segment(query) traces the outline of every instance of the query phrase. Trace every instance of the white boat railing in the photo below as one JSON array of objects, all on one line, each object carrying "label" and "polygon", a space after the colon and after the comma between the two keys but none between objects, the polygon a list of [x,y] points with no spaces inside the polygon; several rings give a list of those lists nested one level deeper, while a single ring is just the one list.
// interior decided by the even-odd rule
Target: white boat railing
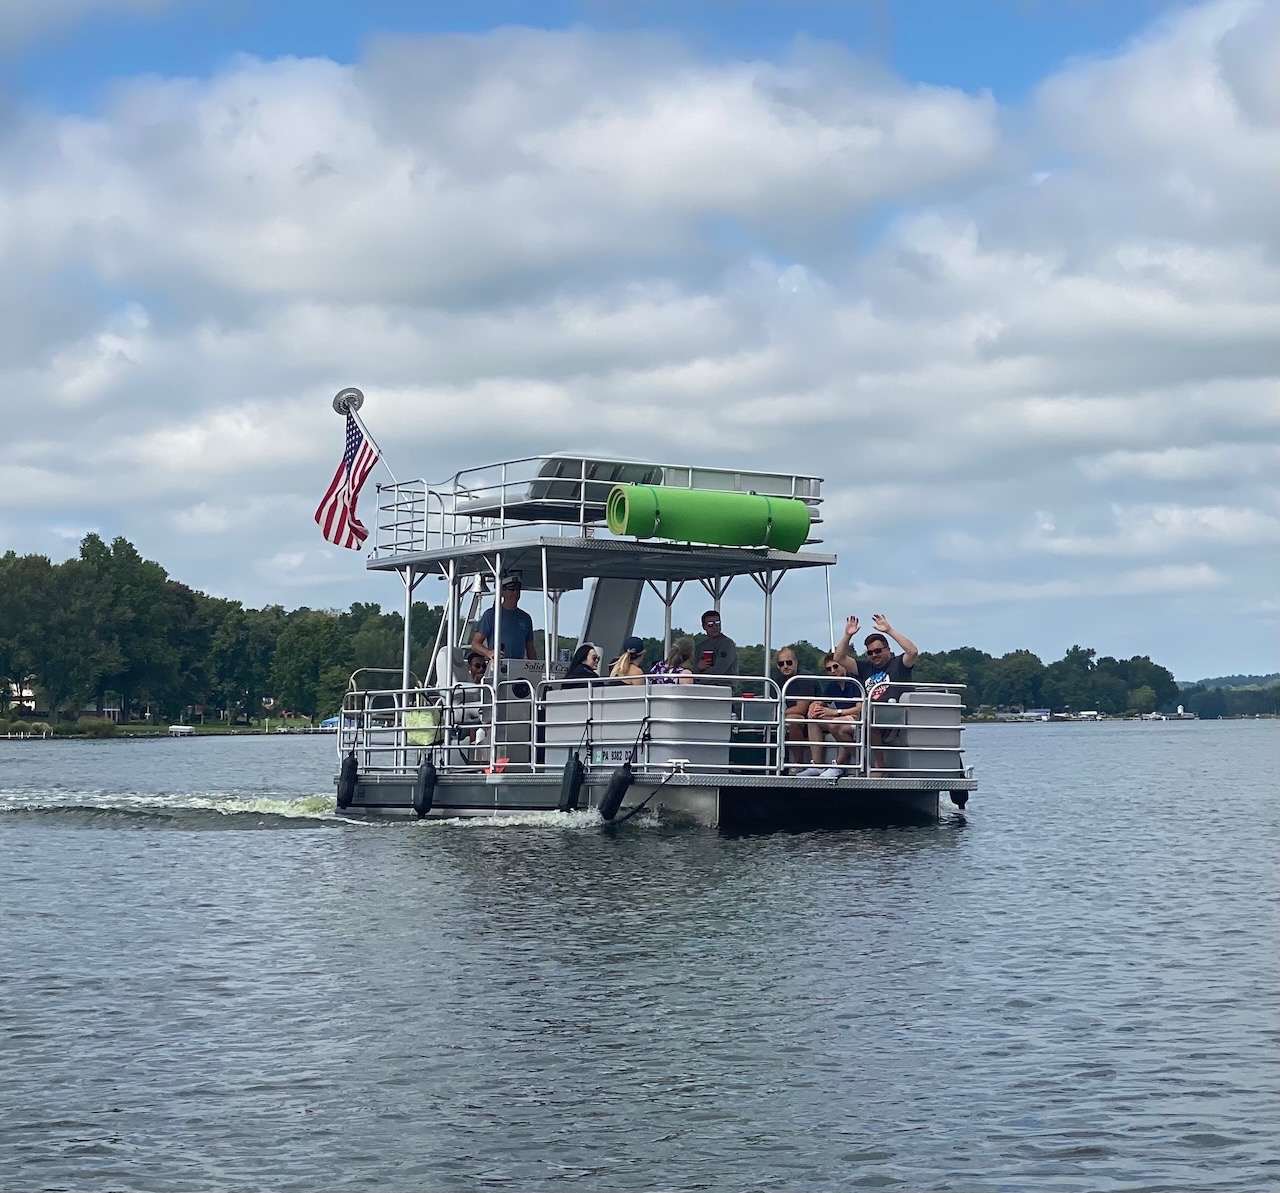
[{"label": "white boat railing", "polygon": [[411,775],[425,751],[433,758],[441,774],[492,773],[523,774],[559,773],[569,753],[577,752],[588,771],[610,770],[629,758],[637,774],[738,774],[781,777],[817,767],[828,777],[959,777],[965,774],[961,744],[963,685],[943,684],[891,684],[885,700],[867,700],[860,684],[853,680],[858,714],[835,725],[827,716],[787,716],[787,701],[832,699],[796,694],[797,681],[816,677],[793,677],[780,687],[772,679],[744,677],[722,683],[670,684],[647,677],[633,684],[613,680],[541,681],[534,690],[524,679],[404,689],[360,689],[347,692],[337,736],[339,756],[354,750],[361,774]]},{"label": "white boat railing", "polygon": [[417,480],[378,486],[378,512],[373,547],[374,558],[474,545],[498,544],[543,536],[584,538],[604,534],[606,501],[614,485],[631,483],[713,491],[751,493],[803,500],[810,508],[812,525],[820,522],[821,478],[794,474],[760,472],[625,460],[608,460],[555,454],[527,457],[462,471],[438,486]]}]

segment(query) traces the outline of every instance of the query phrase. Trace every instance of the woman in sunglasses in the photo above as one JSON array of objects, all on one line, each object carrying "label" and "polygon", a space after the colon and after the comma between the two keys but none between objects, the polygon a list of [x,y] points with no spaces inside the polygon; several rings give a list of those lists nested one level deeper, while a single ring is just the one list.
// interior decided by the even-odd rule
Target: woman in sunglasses
[{"label": "woman in sunglasses", "polygon": [[584,642],[575,651],[565,676],[566,684],[570,681],[587,681],[599,679],[600,652],[593,642]]},{"label": "woman in sunglasses", "polygon": [[[864,639],[865,659],[856,659],[851,652],[852,640],[860,628],[859,619],[852,614],[847,620],[844,635],[834,651],[835,661],[841,664],[850,676],[855,676],[861,681],[867,698],[873,705],[897,700],[910,684],[914,665],[920,654],[915,644],[892,627],[883,614],[874,614],[873,623],[876,631]],[[870,744],[873,748],[872,767],[885,770],[887,750],[874,748],[892,745],[897,736],[897,730],[875,727],[876,711],[873,706],[871,714]],[[891,638],[902,650],[902,655],[895,655],[889,644]]]}]

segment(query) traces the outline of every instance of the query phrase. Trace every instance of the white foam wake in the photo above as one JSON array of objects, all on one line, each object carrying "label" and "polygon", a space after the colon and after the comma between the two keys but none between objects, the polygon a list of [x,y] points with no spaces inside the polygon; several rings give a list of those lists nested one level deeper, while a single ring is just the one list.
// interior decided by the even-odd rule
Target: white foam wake
[{"label": "white foam wake", "polygon": [[0,791],[0,813],[83,810],[97,812],[172,815],[190,811],[210,812],[225,816],[250,815],[313,819],[331,819],[335,811],[335,798],[331,794],[290,797],[238,796],[222,793],[138,793],[66,790],[47,791]]}]

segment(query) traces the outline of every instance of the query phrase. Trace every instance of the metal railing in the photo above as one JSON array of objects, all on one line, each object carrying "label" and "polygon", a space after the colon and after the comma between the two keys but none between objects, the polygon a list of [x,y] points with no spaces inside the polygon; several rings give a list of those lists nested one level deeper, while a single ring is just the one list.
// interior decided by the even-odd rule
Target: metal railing
[{"label": "metal railing", "polygon": [[[539,681],[535,690],[523,679],[407,689],[353,689],[346,695],[337,738],[339,755],[355,750],[361,773],[410,774],[426,750],[444,772],[558,773],[570,751],[577,751],[588,769],[611,769],[629,757],[637,773],[730,773],[780,776],[815,769],[827,777],[940,777],[965,775],[960,742],[963,686],[947,684],[890,684],[890,699],[869,701],[857,680],[844,708],[832,715],[832,698],[799,693],[795,685],[815,677],[792,677],[780,687],[771,679],[743,677],[721,684],[672,685],[648,677],[631,684],[614,680]],[[824,705],[823,710],[795,711],[805,699]]]},{"label": "metal railing", "polygon": [[438,486],[417,480],[378,486],[378,512],[374,543],[374,557],[449,548],[461,545],[500,543],[540,536],[591,537],[602,530],[608,494],[616,484],[634,483],[693,489],[763,494],[804,500],[810,507],[812,524],[819,524],[821,478],[624,460],[608,460],[553,455],[527,457],[462,471]]},{"label": "metal railing", "polygon": [[[796,708],[803,699],[830,709],[834,697],[799,694],[794,685],[812,685],[817,677],[793,676],[783,684],[782,735],[787,738],[788,768],[794,773],[816,769],[832,777],[831,772],[862,777],[940,777],[964,775],[961,743],[964,685],[933,683],[893,683],[877,686],[877,693],[887,693],[884,699],[867,699],[863,684],[850,676],[846,682],[854,685],[854,694],[837,698],[845,705],[858,705],[857,717],[833,717],[828,714],[788,716],[784,703],[790,698]],[[826,751],[835,746],[836,760],[827,760]],[[839,761],[842,750],[847,754],[846,761]],[[848,730],[847,736],[833,731]]]}]

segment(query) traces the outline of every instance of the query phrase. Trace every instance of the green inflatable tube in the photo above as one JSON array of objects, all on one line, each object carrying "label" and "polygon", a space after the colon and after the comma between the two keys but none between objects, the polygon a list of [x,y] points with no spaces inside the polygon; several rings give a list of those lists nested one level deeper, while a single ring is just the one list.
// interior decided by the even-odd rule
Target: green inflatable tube
[{"label": "green inflatable tube", "polygon": [[798,551],[809,535],[810,519],[809,508],[801,500],[752,494],[695,490],[649,485],[616,485],[610,492],[606,508],[608,529],[614,534],[728,546],[766,546],[790,553]]}]

